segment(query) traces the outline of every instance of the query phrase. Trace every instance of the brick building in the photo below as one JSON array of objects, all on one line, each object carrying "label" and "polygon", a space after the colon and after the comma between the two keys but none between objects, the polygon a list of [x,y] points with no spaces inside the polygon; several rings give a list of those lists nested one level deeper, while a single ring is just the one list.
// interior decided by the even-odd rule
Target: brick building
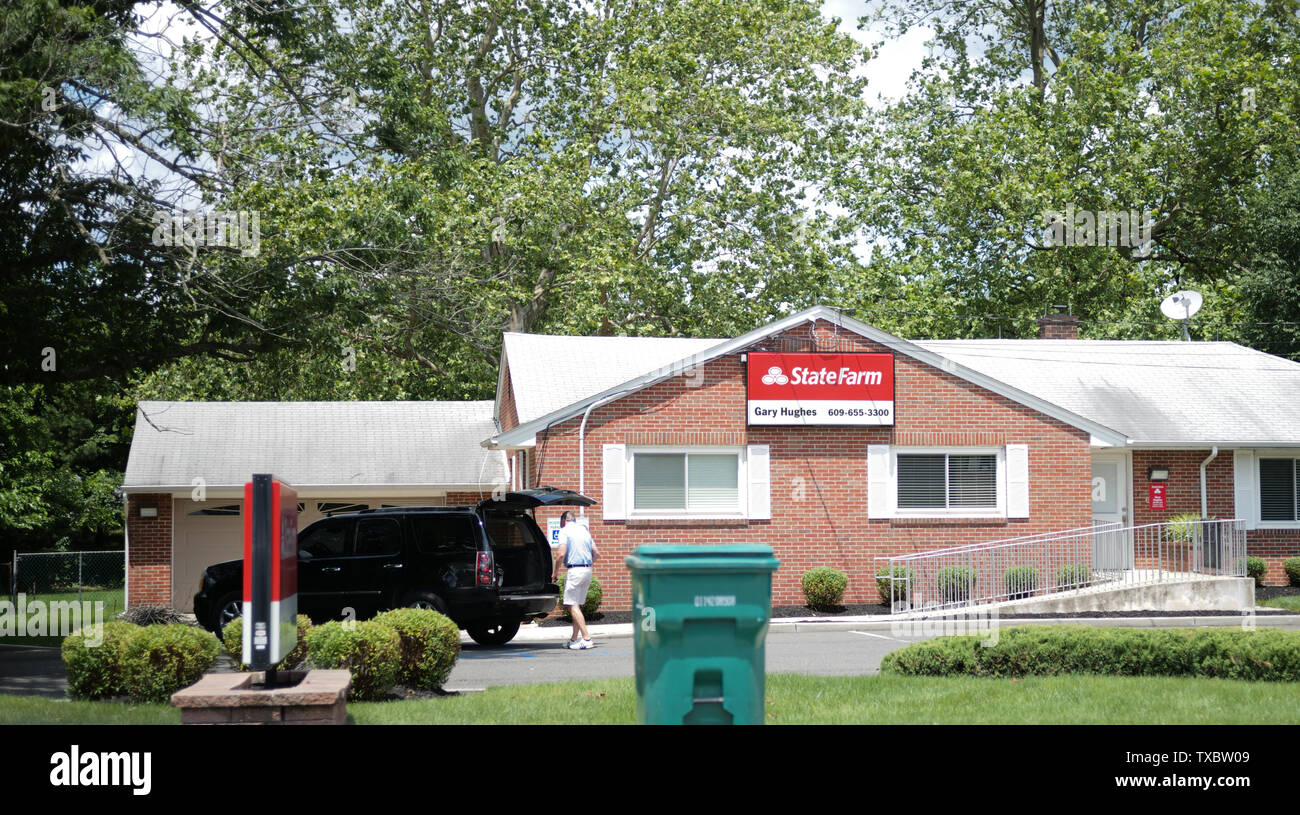
[{"label": "brick building", "polygon": [[[782,564],[773,584],[777,604],[801,603],[800,574],[823,564],[849,573],[849,602],[874,601],[878,557],[1110,522],[1157,523],[1181,513],[1244,519],[1250,552],[1269,561],[1268,583],[1284,583],[1280,560],[1299,553],[1300,365],[1229,343],[1082,341],[1068,315],[1045,317],[1041,340],[905,341],[826,308],[817,306],[729,340],[505,335],[495,403],[142,403],[124,489],[128,495],[128,602],[188,603],[202,565],[238,555],[236,487],[253,471],[272,471],[298,488],[306,522],[356,504],[474,502],[505,481],[515,487],[547,485],[583,491],[599,502],[585,512],[603,556],[596,566],[609,610],[631,607],[624,557],[640,544],[745,542],[772,544]],[[207,477],[207,501],[191,496],[194,477]],[[542,528],[558,514],[538,510]],[[296,428],[289,440],[273,441],[284,428]]]},{"label": "brick building", "polygon": [[[622,557],[644,543],[768,543],[783,563],[773,584],[777,604],[801,604],[800,574],[813,566],[833,566],[850,575],[848,602],[874,602],[878,557],[1111,522],[1133,525],[1162,522],[1180,513],[1245,520],[1250,552],[1268,560],[1267,583],[1285,583],[1280,560],[1300,552],[1296,466],[1300,448],[1300,365],[1229,343],[1082,341],[1069,315],[1050,315],[1040,340],[905,341],[819,306],[733,339],[687,340],[506,334],[495,414],[501,429],[487,444],[507,452],[517,484],[579,488],[599,502],[587,512],[604,557],[597,567],[609,608],[629,608],[629,579]],[[883,391],[825,388],[781,418],[755,415],[782,401],[755,397],[764,375],[791,376],[795,364],[812,360],[832,379],[862,354],[875,355],[893,385]],[[886,415],[842,415],[887,403]],[[798,415],[812,405],[818,417]]]}]

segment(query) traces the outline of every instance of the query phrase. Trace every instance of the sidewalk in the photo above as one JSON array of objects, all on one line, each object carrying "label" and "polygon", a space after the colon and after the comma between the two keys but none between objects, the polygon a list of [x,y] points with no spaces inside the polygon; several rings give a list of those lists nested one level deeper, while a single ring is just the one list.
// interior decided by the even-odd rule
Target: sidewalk
[{"label": "sidewalk", "polygon": [[[1241,626],[1242,614],[1203,615],[1190,614],[1185,616],[1145,616],[1057,618],[1029,617],[997,617],[996,624],[1002,627],[1013,625],[1087,625],[1111,627],[1166,628],[1172,627]],[[901,618],[888,615],[866,615],[860,616],[828,618],[822,617],[772,619],[769,630],[774,633],[798,633],[841,630],[887,631],[896,626],[918,627],[925,626],[940,627],[944,618]],[[512,642],[561,642],[569,639],[572,629],[567,626],[540,626],[525,623]],[[1258,612],[1254,617],[1254,626],[1300,629],[1300,614],[1277,613],[1276,609],[1258,606]],[[617,638],[633,636],[633,623],[618,624],[590,624],[586,627],[593,638]],[[968,627],[985,622],[992,625],[993,619],[989,616],[960,618]],[[473,643],[466,634],[462,634],[462,643]]]}]

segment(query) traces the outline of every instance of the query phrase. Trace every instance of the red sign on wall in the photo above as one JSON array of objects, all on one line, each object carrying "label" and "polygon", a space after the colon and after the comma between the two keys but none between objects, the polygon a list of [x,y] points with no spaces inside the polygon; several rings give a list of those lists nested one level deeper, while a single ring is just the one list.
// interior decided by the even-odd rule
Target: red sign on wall
[{"label": "red sign on wall", "polygon": [[892,425],[894,421],[894,384],[893,355],[884,353],[778,353],[758,352],[749,354],[747,377],[748,392],[747,423],[751,425]]},{"label": "red sign on wall", "polygon": [[1158,483],[1149,484],[1148,505],[1150,510],[1164,510],[1167,508],[1166,497],[1167,484]]}]

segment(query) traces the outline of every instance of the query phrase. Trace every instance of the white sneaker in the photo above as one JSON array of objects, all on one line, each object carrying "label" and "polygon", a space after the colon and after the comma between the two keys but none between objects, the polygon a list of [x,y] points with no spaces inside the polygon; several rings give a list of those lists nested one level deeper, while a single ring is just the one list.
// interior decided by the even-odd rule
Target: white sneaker
[{"label": "white sneaker", "polygon": [[583,639],[582,642],[582,649],[589,649],[594,648],[594,644],[593,640],[589,639]]},{"label": "white sneaker", "polygon": [[580,640],[572,640],[567,643],[566,648],[573,650],[582,650],[591,646],[584,645],[584,640],[578,639]]}]

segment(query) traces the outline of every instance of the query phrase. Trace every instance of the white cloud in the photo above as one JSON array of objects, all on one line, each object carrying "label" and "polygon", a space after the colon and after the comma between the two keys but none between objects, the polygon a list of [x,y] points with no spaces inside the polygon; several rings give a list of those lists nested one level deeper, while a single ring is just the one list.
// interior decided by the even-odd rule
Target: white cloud
[{"label": "white cloud", "polygon": [[907,79],[919,68],[928,51],[926,44],[936,33],[928,27],[916,27],[897,39],[886,40],[883,31],[858,28],[859,19],[869,13],[868,4],[862,0],[824,0],[822,7],[823,16],[840,18],[839,30],[866,45],[873,45],[884,41],[877,56],[866,65],[865,74],[868,80],[867,101],[876,106],[881,96],[886,100],[895,100],[905,95]]}]

